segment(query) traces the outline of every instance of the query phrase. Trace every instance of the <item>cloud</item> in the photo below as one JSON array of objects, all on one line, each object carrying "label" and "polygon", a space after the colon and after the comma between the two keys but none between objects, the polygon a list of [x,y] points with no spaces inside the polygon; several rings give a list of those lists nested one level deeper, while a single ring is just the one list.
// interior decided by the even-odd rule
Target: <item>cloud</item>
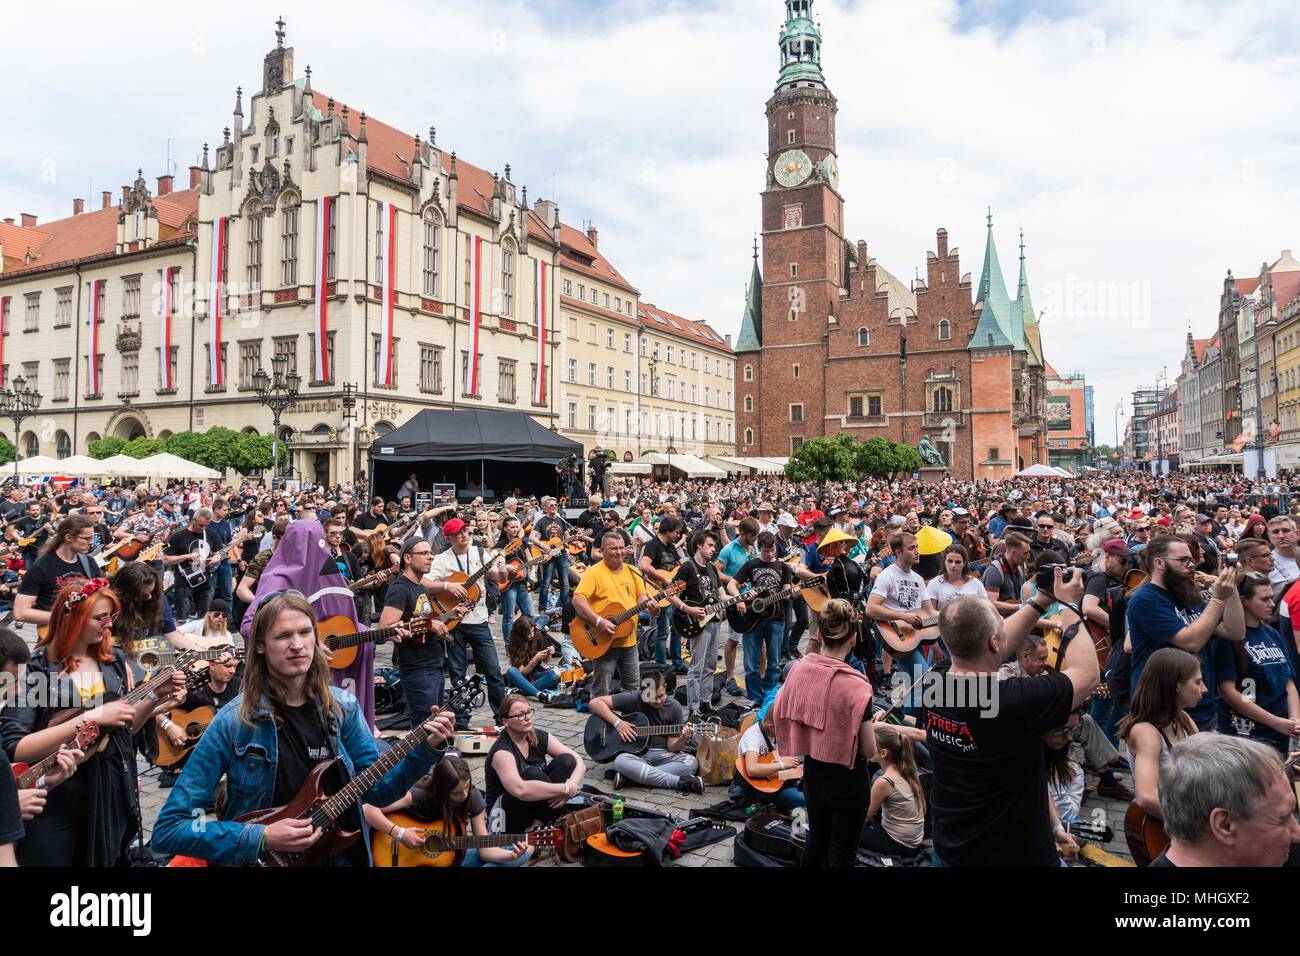
[{"label": "cloud", "polygon": [[[1296,33],[1290,5],[1277,0],[1242,3],[1080,1],[1041,7],[998,0],[819,0],[826,77],[839,102],[839,151],[848,233],[897,276],[911,276],[944,225],[962,251],[964,272],[982,267],[985,210],[990,204],[1009,285],[1015,283],[1017,227],[1024,226],[1035,305],[1042,310],[1046,356],[1061,371],[1082,369],[1097,388],[1098,440],[1109,440],[1114,402],[1166,366],[1175,376],[1189,320],[1198,337],[1210,334],[1226,269],[1245,276],[1296,242],[1288,227],[1298,219]],[[777,32],[785,9],[779,0],[590,3],[567,0],[414,3],[372,0],[361,17],[351,3],[283,3],[299,75],[310,62],[315,86],[412,133],[437,125],[440,144],[490,171],[510,164],[533,198],[555,194],[569,222],[596,221],[603,250],[649,301],[733,333],[738,329],[764,177],[765,110],[778,70]],[[52,218],[69,214],[72,197],[119,189],[141,165],[149,178],[161,172],[169,137],[182,172],[230,120],[235,86],[259,87],[261,58],[275,41],[267,7],[229,1],[213,16],[150,0],[118,5],[55,2],[3,11],[9,72],[21,84],[7,102],[6,130],[23,148],[0,151],[0,208]]]}]

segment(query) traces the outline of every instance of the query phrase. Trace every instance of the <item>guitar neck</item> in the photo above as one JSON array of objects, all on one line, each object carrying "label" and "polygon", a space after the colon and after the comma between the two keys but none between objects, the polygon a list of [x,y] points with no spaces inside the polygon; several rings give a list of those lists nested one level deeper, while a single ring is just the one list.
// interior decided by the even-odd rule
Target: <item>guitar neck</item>
[{"label": "guitar neck", "polygon": [[[398,624],[387,628],[375,629],[343,635],[326,636],[325,645],[328,650],[333,651],[348,647],[360,646],[372,642],[385,642],[397,634]],[[446,624],[461,617],[459,610],[453,610],[436,617],[430,614],[416,617],[405,623],[409,624],[429,620],[436,620],[441,623]]]},{"label": "guitar neck", "polygon": [[673,737],[680,736],[685,725],[653,725],[641,727],[641,726],[636,727],[636,732],[638,737],[668,736]]},{"label": "guitar neck", "polygon": [[21,790],[32,789],[40,779],[56,766],[57,762],[58,752],[48,756],[32,766],[27,770],[17,777],[17,789]]},{"label": "guitar neck", "polygon": [[517,843],[529,844],[538,839],[536,831],[529,833],[473,835],[457,837],[447,841],[448,849],[458,850],[512,846]]},{"label": "guitar neck", "polygon": [[410,732],[368,768],[320,805],[318,812],[327,818],[329,823],[333,823],[377,783],[382,779],[402,760],[428,739],[428,731],[421,725]]}]

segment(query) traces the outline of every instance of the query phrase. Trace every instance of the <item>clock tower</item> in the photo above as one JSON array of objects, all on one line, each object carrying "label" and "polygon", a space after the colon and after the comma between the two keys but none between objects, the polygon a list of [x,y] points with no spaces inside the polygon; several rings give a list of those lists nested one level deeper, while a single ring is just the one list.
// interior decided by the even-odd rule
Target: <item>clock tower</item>
[{"label": "clock tower", "polygon": [[[762,362],[757,355],[739,358],[738,368],[750,362],[755,369],[754,382],[742,382],[742,389],[751,389],[753,417],[741,415],[740,438],[751,428],[754,439],[747,452],[785,457],[804,439],[824,434],[824,391],[819,385],[827,359],[827,332],[844,284],[846,252],[835,133],[837,102],[827,86],[821,67],[821,31],[813,16],[813,0],[786,0],[786,21],[779,36],[781,67],[776,88],[766,107],[768,142],[766,185],[762,197],[763,273],[761,332]],[[746,406],[741,390],[738,412]]]}]

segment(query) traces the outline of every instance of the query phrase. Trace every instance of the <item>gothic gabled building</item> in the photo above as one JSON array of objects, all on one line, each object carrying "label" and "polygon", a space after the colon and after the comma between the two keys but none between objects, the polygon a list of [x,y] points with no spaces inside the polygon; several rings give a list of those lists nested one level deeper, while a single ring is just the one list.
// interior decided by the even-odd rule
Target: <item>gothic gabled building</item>
[{"label": "gothic gabled building", "polygon": [[868,254],[867,243],[847,239],[836,149],[837,101],[825,81],[820,62],[821,30],[812,18],[812,0],[786,0],[786,22],[780,37],[781,68],[776,89],[767,104],[768,163],[762,199],[762,262],[756,259],[737,345],[737,432],[741,455],[787,456],[810,437],[846,433],[865,440],[879,435],[915,446],[926,436],[940,451],[947,470],[964,477],[1004,477],[1029,464],[1047,461],[1044,364],[1041,337],[1031,302],[1022,244],[1020,283],[1015,301],[1009,296],[998,259],[990,219],[983,275],[976,297],[945,229],[939,229],[923,280],[901,281]]}]

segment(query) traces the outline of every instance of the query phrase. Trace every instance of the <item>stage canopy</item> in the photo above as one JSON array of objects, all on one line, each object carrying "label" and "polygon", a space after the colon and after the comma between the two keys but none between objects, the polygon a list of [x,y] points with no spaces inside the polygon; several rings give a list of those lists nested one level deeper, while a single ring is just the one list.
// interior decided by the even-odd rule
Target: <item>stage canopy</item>
[{"label": "stage canopy", "polygon": [[422,411],[405,424],[375,441],[369,450],[373,493],[389,498],[395,495],[408,476],[415,473],[421,490],[428,490],[432,483],[454,484],[461,497],[505,498],[517,489],[526,495],[556,494],[559,482],[554,468],[568,453],[583,459],[583,446],[548,429],[524,413],[481,410],[429,410]]}]

